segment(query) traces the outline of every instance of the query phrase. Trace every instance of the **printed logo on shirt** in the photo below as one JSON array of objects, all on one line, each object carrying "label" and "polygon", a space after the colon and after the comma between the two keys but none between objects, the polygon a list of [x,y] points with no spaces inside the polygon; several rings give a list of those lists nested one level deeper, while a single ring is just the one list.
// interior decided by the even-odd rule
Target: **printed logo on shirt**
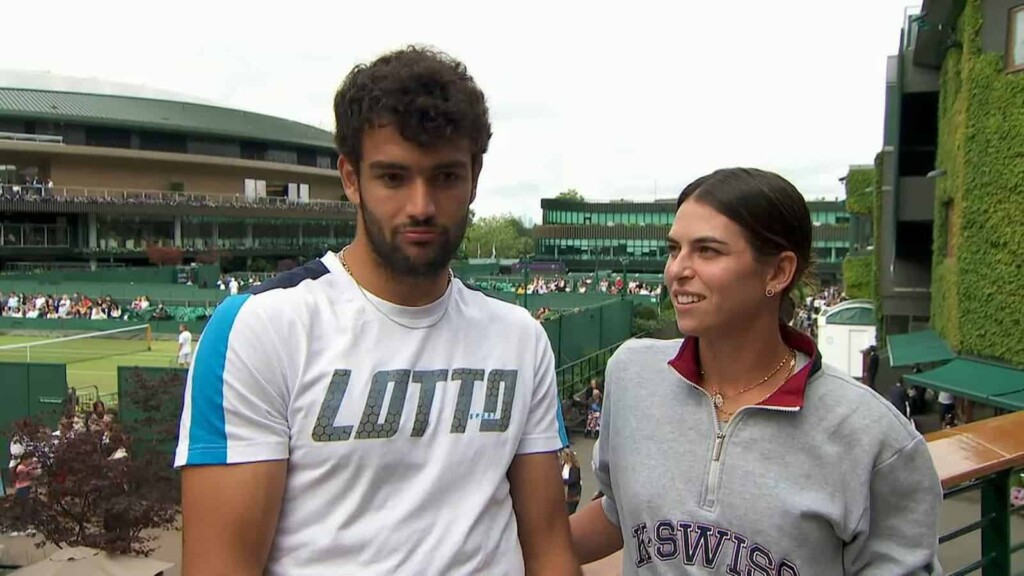
[{"label": "printed logo on shirt", "polygon": [[646,522],[635,525],[631,530],[636,552],[634,559],[635,566],[640,569],[654,562],[680,562],[686,566],[700,566],[714,572],[722,563],[726,563],[726,573],[732,576],[799,576],[800,572],[795,564],[784,558],[778,558],[767,548],[738,533],[706,524],[682,521],[660,520],[650,531]]},{"label": "printed logo on shirt", "polygon": [[[455,412],[449,431],[452,435],[465,433],[469,420],[480,419],[479,432],[504,432],[508,430],[516,390],[517,370],[460,368],[452,370],[413,371],[406,369],[385,370],[377,371],[372,377],[364,408],[358,425],[335,424],[352,375],[351,369],[335,369],[312,432],[312,439],[317,442],[347,441],[354,435],[354,439],[385,439],[397,434],[404,415],[404,409],[410,383],[418,384],[420,392],[413,416],[414,422],[410,437],[422,437],[432,424],[429,420],[437,386],[458,382]],[[486,382],[483,413],[470,413],[477,382]],[[385,408],[384,404],[389,389],[392,394]]]}]

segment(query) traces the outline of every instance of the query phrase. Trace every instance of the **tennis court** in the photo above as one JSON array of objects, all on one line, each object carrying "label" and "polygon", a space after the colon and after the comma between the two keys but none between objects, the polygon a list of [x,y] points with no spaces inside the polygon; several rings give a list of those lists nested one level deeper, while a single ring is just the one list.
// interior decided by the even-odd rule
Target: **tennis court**
[{"label": "tennis court", "polygon": [[[62,363],[67,365],[68,385],[84,392],[95,386],[100,396],[117,392],[117,366],[137,366],[170,367],[176,366],[177,340],[148,340],[143,326],[115,334],[98,333],[75,339],[49,338],[42,336],[26,336],[0,335],[0,362],[15,362]],[[32,346],[9,347],[9,346],[36,343]],[[199,336],[194,334],[194,342]]]}]

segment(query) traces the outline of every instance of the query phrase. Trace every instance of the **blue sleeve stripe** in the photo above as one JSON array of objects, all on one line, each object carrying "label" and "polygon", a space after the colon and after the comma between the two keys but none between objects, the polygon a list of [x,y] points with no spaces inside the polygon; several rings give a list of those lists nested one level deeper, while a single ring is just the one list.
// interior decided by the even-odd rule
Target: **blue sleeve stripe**
[{"label": "blue sleeve stripe", "polygon": [[203,331],[193,367],[191,398],[191,417],[189,425],[189,447],[186,465],[227,464],[227,443],[224,407],[224,373],[231,329],[242,306],[251,295],[242,294],[230,297],[218,305],[214,314]]},{"label": "blue sleeve stripe", "polygon": [[556,407],[556,414],[558,426],[559,435],[563,448],[570,446],[569,445],[569,441],[567,433],[565,428],[564,419],[561,406],[560,405]]}]

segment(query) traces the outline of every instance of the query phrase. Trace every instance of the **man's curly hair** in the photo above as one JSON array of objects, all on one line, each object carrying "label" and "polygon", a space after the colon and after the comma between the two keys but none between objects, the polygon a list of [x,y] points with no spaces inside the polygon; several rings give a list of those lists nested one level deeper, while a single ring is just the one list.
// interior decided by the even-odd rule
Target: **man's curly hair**
[{"label": "man's curly hair", "polygon": [[479,170],[491,136],[488,106],[484,95],[461,62],[442,52],[426,48],[410,46],[384,55],[367,65],[359,65],[350,72],[335,95],[334,108],[336,125],[335,144],[340,155],[348,159],[358,171],[362,156],[362,139],[365,129],[393,124],[404,139],[426,148],[461,138],[467,139],[470,145],[474,170]]}]

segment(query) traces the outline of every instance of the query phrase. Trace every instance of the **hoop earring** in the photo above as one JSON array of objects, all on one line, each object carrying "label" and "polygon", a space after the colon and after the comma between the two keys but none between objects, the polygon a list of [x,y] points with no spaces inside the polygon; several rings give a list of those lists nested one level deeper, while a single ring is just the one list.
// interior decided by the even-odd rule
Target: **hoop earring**
[{"label": "hoop earring", "polygon": [[770,287],[765,290],[765,293],[766,297],[770,298],[774,297],[775,293],[775,290]]}]

